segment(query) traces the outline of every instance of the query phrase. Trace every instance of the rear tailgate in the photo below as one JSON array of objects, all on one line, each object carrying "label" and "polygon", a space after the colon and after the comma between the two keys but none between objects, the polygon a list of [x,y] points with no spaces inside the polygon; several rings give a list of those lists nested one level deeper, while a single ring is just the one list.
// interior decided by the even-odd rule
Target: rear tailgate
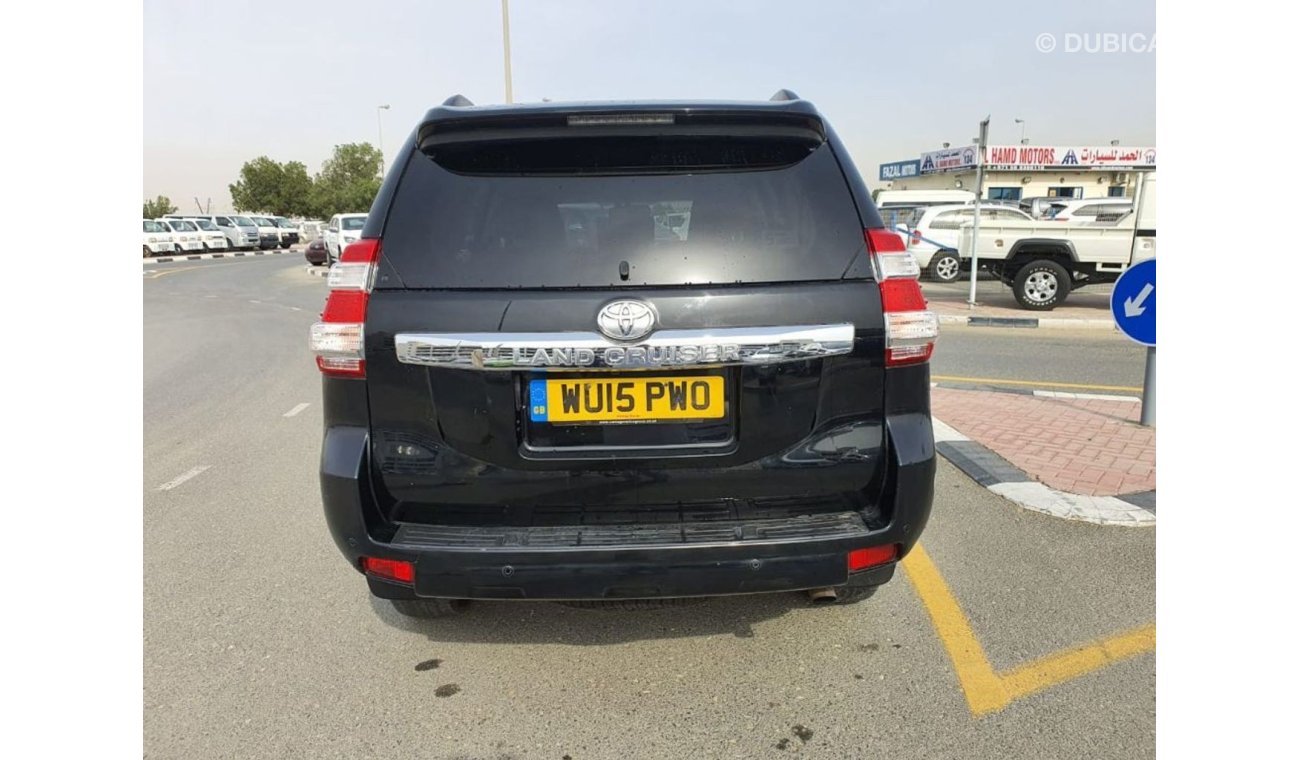
[{"label": "rear tailgate", "polygon": [[[678,114],[669,123],[533,125],[532,130],[493,121],[490,129],[425,130],[424,148],[409,155],[383,227],[382,253],[365,320],[365,349],[373,467],[382,497],[393,510],[497,508],[578,509],[793,499],[859,509],[874,499],[884,476],[884,323],[878,286],[871,279],[841,279],[864,251],[863,226],[837,159],[814,122],[747,118],[730,126],[713,118],[694,123]],[[624,299],[649,306],[654,329],[645,337],[620,341],[599,334],[601,309]],[[617,419],[615,393],[630,393],[625,417]],[[586,362],[578,347],[591,345],[598,359]]]}]

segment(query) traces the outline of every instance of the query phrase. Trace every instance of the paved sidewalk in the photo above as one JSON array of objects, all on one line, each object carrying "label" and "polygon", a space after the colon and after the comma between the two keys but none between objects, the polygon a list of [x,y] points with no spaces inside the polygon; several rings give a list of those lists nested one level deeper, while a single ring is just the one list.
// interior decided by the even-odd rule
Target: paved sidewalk
[{"label": "paved sidewalk", "polygon": [[[1032,509],[1093,522],[1152,522],[1155,508],[1155,429],[1139,426],[1140,402],[1112,397],[1093,397],[1075,394],[1039,395],[936,387],[932,389],[932,410],[942,453],[988,487]],[[966,439],[978,446],[972,450]]]}]

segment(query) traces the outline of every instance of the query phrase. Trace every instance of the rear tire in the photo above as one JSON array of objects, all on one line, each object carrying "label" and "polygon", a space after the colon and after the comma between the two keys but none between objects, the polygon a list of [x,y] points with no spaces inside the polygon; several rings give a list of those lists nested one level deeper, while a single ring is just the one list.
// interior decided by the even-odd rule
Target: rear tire
[{"label": "rear tire", "polygon": [[456,615],[466,610],[469,605],[468,600],[463,600],[432,598],[422,598],[420,599],[394,599],[390,600],[393,607],[398,613],[406,617],[418,619],[431,619],[442,618]]},{"label": "rear tire", "polygon": [[1070,275],[1063,266],[1053,260],[1034,260],[1023,267],[1016,274],[1013,284],[1014,295],[1019,304],[1027,310],[1044,311],[1051,310],[1065,301],[1071,289]]},{"label": "rear tire", "polygon": [[960,276],[960,260],[956,252],[941,250],[934,255],[930,262],[928,269],[929,276],[936,281],[944,283],[955,282]]}]

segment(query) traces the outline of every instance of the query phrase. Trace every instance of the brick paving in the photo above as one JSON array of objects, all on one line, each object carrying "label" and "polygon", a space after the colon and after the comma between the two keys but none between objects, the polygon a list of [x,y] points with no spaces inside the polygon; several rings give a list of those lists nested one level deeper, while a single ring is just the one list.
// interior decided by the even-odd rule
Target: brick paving
[{"label": "brick paving", "polygon": [[1137,425],[1141,403],[1133,401],[1040,397],[1010,393],[933,387],[932,410],[935,417],[1003,457],[1035,479],[1056,490],[1088,496],[1110,496],[1155,490],[1155,430]]}]

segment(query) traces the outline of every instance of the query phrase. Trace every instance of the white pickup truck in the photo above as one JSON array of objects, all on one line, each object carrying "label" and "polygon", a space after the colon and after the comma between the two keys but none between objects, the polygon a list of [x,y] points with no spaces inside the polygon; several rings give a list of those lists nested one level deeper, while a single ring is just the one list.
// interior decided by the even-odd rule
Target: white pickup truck
[{"label": "white pickup truck", "polygon": [[1129,265],[1155,256],[1155,173],[1150,173],[1139,184],[1135,211],[1114,222],[1097,222],[1082,224],[1064,224],[1047,221],[1005,221],[981,219],[978,249],[975,244],[973,224],[962,226],[958,246],[962,261],[970,260],[978,250],[978,265],[1011,286],[1019,305],[1028,310],[1050,310],[1064,303],[1071,291],[1090,284],[1114,282]]}]

